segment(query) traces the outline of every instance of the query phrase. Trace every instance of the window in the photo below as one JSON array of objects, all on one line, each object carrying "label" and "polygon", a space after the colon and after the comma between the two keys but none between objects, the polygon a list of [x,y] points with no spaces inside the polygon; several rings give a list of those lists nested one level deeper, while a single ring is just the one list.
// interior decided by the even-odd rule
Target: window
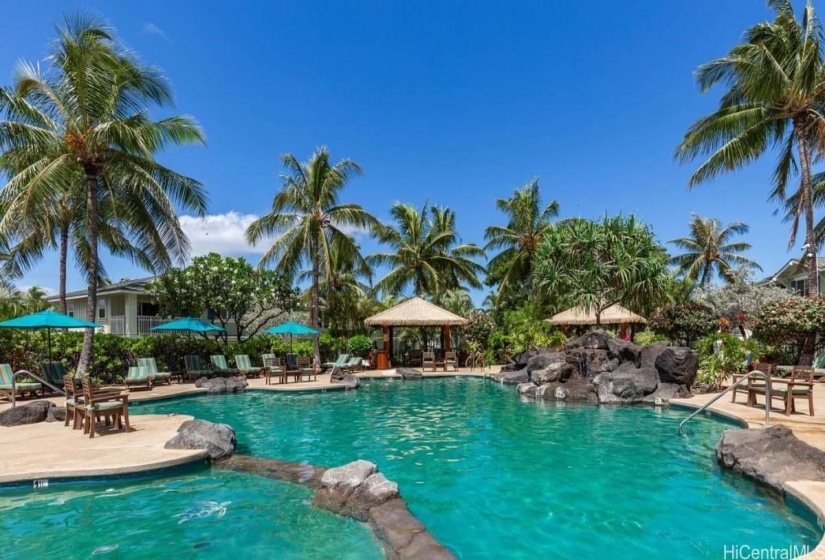
[{"label": "window", "polygon": [[97,315],[98,319],[106,320],[107,315],[106,311],[107,309],[107,299],[98,299],[98,311]]},{"label": "window", "polygon": [[805,279],[793,280],[790,283],[790,289],[795,293],[799,295],[803,296],[807,295],[808,291],[808,281],[806,277]]},{"label": "window", "polygon": [[67,303],[66,308],[67,315],[70,317],[74,317],[74,304],[72,303]]},{"label": "window", "polygon": [[138,302],[138,316],[146,316],[153,317],[159,315],[159,306],[156,304],[148,302]]}]

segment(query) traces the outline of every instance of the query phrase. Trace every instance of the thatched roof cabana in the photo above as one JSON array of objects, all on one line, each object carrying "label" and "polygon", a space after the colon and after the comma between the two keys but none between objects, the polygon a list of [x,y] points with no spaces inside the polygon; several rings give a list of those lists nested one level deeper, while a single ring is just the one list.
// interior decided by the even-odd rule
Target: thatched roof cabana
[{"label": "thatched roof cabana", "polygon": [[[581,306],[577,306],[557,314],[545,321],[555,325],[597,325],[597,320],[595,310],[587,311]],[[603,325],[612,324],[643,324],[647,322],[645,318],[617,304],[615,304],[602,311],[599,323]]]},{"label": "thatched roof cabana", "polygon": [[419,327],[436,326],[463,326],[467,324],[467,320],[419,297],[415,297],[366,319],[364,323],[368,326],[415,326]]}]

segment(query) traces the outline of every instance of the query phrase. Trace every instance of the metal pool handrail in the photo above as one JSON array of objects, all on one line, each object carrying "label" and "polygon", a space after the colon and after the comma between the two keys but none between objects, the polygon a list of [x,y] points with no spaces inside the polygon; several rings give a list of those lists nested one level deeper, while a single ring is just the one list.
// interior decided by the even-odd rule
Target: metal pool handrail
[{"label": "metal pool handrail", "polygon": [[40,376],[26,370],[20,370],[12,375],[12,408],[16,407],[16,383],[18,376],[26,376],[34,378],[39,382],[48,386],[58,393],[65,396],[65,392],[61,388],[57,387],[44,379]]},{"label": "metal pool handrail", "polygon": [[770,396],[771,386],[769,377],[766,373],[756,370],[747,374],[724,390],[691,414],[679,424],[678,433],[683,436],[683,428],[684,424],[705,410],[731,390],[737,387],[754,375],[760,376],[765,379],[765,398],[766,402],[765,409],[765,428],[769,427],[771,397]]}]

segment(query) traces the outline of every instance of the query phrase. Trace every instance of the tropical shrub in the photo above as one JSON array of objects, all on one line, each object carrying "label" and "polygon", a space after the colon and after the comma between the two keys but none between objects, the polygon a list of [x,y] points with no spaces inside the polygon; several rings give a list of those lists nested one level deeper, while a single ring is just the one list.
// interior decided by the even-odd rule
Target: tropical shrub
[{"label": "tropical shrub", "polygon": [[708,385],[711,390],[718,390],[723,382],[733,374],[746,372],[748,362],[757,361],[766,353],[766,348],[759,342],[753,339],[742,339],[730,333],[723,332],[709,335],[700,340],[697,345],[697,351],[699,355],[700,365],[697,380]]},{"label": "tropical shrub", "polygon": [[738,326],[743,320],[748,321],[765,305],[772,302],[786,299],[794,295],[788,290],[773,284],[755,284],[746,273],[738,273],[734,282],[724,286],[712,286],[699,289],[695,294],[695,300],[712,308],[717,316],[726,318]]},{"label": "tropical shrub", "polygon": [[673,342],[689,346],[699,339],[712,333],[718,329],[718,318],[710,307],[697,302],[686,302],[682,303],[670,304],[659,307],[651,316],[648,323],[649,328],[654,332],[665,337]]},{"label": "tropical shrub", "polygon": [[463,327],[463,333],[469,345],[475,346],[479,349],[483,349],[487,346],[490,335],[495,330],[495,323],[492,317],[486,311],[476,309],[469,312],[467,316],[468,324]]},{"label": "tropical shrub", "polygon": [[529,303],[518,309],[504,313],[504,333],[508,340],[511,352],[518,353],[531,349],[543,347],[558,347],[566,343],[566,337],[555,327],[542,319],[537,305]]},{"label": "tropical shrub", "polygon": [[752,320],[753,337],[766,344],[778,347],[788,347],[798,359],[806,345],[816,341],[817,337],[825,332],[825,300],[821,298],[811,298],[796,296],[792,296],[785,299],[771,302],[761,307]]},{"label": "tropical shrub", "polygon": [[635,344],[642,346],[646,346],[658,341],[669,341],[667,337],[657,333],[650,329],[647,328],[634,334],[633,340]]},{"label": "tropical shrub", "polygon": [[350,353],[358,357],[366,357],[372,347],[372,339],[365,335],[357,335],[348,339],[347,343]]}]

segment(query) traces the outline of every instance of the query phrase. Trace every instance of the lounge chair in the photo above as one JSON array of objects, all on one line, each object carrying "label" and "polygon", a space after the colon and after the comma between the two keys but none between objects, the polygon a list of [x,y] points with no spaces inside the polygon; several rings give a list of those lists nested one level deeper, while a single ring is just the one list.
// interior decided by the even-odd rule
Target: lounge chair
[{"label": "lounge chair", "polygon": [[353,373],[357,370],[355,369],[360,369],[362,362],[362,358],[355,356],[350,359],[346,364],[341,367],[342,371]]},{"label": "lounge chair", "polygon": [[236,375],[239,373],[239,369],[229,368],[226,359],[224,355],[212,355],[210,359],[214,373],[220,375],[224,375],[228,376],[232,375]]},{"label": "lounge chair", "polygon": [[84,433],[89,433],[89,437],[93,438],[96,432],[96,422],[103,418],[107,423],[111,420],[114,427],[123,429],[128,432],[129,428],[128,405],[128,394],[106,393],[94,393],[89,378],[85,378],[81,380],[84,402],[75,404],[78,409],[83,411],[84,427]]},{"label": "lounge chair", "polygon": [[0,364],[0,393],[7,396],[11,400],[14,393],[18,396],[22,396],[27,393],[31,396],[36,396],[37,391],[42,390],[42,383],[22,381],[14,381],[14,373],[9,364]]},{"label": "lounge chair", "polygon": [[252,367],[249,355],[235,355],[235,363],[239,372],[247,377],[259,377],[263,368],[259,367]]},{"label": "lounge chair", "polygon": [[187,355],[184,357],[185,367],[185,377],[188,379],[197,379],[201,377],[209,377],[216,374],[210,369],[206,369],[202,367],[200,357],[196,355]]},{"label": "lounge chair", "polygon": [[421,365],[422,371],[425,371],[428,367],[432,369],[432,371],[436,371],[435,356],[434,352],[422,352],[422,358]]},{"label": "lounge chair", "polygon": [[145,386],[151,389],[152,385],[152,376],[148,368],[143,366],[130,366],[126,375],[124,378],[124,384],[127,389],[136,386]]},{"label": "lounge chair", "polygon": [[[65,365],[61,362],[41,362],[40,367],[41,377],[50,384],[58,388],[63,387],[63,378],[66,374]],[[56,392],[53,388],[48,385],[43,387],[43,391]]]},{"label": "lounge chair", "polygon": [[302,377],[306,377],[310,380],[317,380],[317,373],[315,367],[313,367],[309,358],[307,357],[298,357],[297,362],[298,373],[296,377],[296,380],[300,381]]},{"label": "lounge chair", "polygon": [[456,352],[452,351],[445,353],[445,372],[451,367],[454,371],[458,371],[458,364]]},{"label": "lounge chair", "polygon": [[146,368],[151,378],[153,386],[154,385],[162,382],[171,385],[171,372],[160,372],[158,369],[155,358],[151,357],[147,358],[138,358],[138,366]]},{"label": "lounge chair", "polygon": [[267,385],[271,384],[271,378],[274,376],[279,378],[281,383],[285,383],[286,379],[284,370],[281,366],[280,358],[279,358],[274,354],[265,353],[267,354],[262,354],[262,362],[264,366],[264,370],[265,382]]},{"label": "lounge chair", "polygon": [[342,368],[346,365],[350,358],[349,354],[343,353],[345,354],[339,354],[336,360],[332,362],[325,363],[321,365],[322,370],[330,369],[335,367]]}]

